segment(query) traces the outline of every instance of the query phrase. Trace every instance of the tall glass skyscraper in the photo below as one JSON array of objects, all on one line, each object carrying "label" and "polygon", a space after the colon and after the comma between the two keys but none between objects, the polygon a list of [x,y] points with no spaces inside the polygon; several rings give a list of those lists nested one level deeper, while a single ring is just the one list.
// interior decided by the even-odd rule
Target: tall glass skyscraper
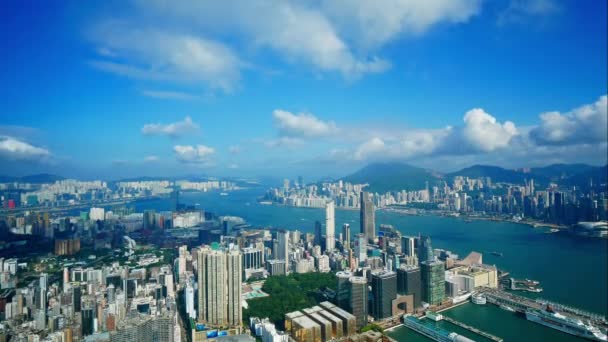
[{"label": "tall glass skyscraper", "polygon": [[421,263],[422,298],[423,301],[431,305],[436,305],[441,303],[445,297],[445,266],[443,262],[439,261],[425,261]]},{"label": "tall glass skyscraper", "polygon": [[375,237],[375,216],[374,205],[369,193],[365,192],[360,192],[360,232],[365,235],[368,241],[373,241]]},{"label": "tall glass skyscraper", "polygon": [[335,206],[333,201],[328,201],[326,204],[326,251],[333,251],[335,248]]},{"label": "tall glass skyscraper", "polygon": [[422,236],[419,241],[418,254],[418,258],[420,263],[428,261],[433,261],[434,259],[434,255],[433,250],[431,244],[431,240],[429,236]]}]

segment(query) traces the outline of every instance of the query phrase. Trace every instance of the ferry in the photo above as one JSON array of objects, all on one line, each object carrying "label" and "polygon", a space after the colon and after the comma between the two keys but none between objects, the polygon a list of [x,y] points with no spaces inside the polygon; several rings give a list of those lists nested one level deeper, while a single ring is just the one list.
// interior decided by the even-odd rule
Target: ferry
[{"label": "ferry", "polygon": [[228,196],[228,193],[225,192],[221,192],[220,195],[223,196]]},{"label": "ferry", "polygon": [[585,323],[579,319],[566,316],[553,310],[550,305],[543,310],[534,310],[530,309],[526,311],[526,319],[533,322],[544,325],[569,334],[595,341],[608,341],[608,336],[590,322]]},{"label": "ferry", "polygon": [[500,305],[499,307],[504,310],[512,312],[516,312],[514,311],[516,310],[511,307],[507,305]]},{"label": "ferry", "polygon": [[453,304],[457,304],[463,302],[467,300],[471,297],[472,294],[470,293],[464,293],[466,294],[459,295],[452,298],[452,302]]}]

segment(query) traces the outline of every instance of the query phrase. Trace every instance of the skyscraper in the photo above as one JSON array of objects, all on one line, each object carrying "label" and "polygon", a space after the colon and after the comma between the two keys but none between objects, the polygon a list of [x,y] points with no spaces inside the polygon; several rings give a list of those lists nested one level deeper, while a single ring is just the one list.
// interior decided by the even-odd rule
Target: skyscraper
[{"label": "skyscraper", "polygon": [[351,236],[350,225],[347,223],[346,222],[343,226],[343,233],[342,231],[343,237],[343,244],[345,248],[349,249],[352,247],[350,246],[351,240]]},{"label": "skyscraper", "polygon": [[434,255],[433,250],[431,244],[431,240],[429,236],[422,236],[419,241],[418,255],[418,259],[420,263],[428,261],[433,261],[434,259]]},{"label": "skyscraper", "polygon": [[277,249],[275,252],[275,259],[280,260],[285,260],[285,272],[287,275],[289,268],[289,232],[285,230],[279,230],[277,234]]},{"label": "skyscraper", "polygon": [[348,311],[350,311],[356,318],[356,323],[357,327],[361,328],[367,324],[368,308],[368,292],[367,279],[364,277],[352,277],[349,279],[350,285],[350,303]]},{"label": "skyscraper", "polygon": [[413,297],[414,308],[411,308],[412,310],[421,306],[421,298],[422,294],[421,279],[420,268],[416,266],[403,266],[397,269],[397,292],[402,295],[412,295]]},{"label": "skyscraper", "polygon": [[375,237],[375,218],[374,205],[369,193],[361,191],[360,196],[360,232],[365,235],[368,241],[373,241]]},{"label": "skyscraper", "polygon": [[359,263],[363,262],[368,259],[367,258],[367,239],[365,235],[366,234],[359,234],[356,236],[355,245],[355,257],[358,259]]},{"label": "skyscraper", "polygon": [[415,252],[415,240],[413,237],[403,236],[401,238],[401,251],[405,256],[409,257],[413,257]]},{"label": "skyscraper", "polygon": [[333,201],[328,201],[326,204],[326,251],[333,251],[335,248],[335,207]]},{"label": "skyscraper", "polygon": [[344,309],[349,310],[350,294],[350,284],[349,279],[353,276],[352,272],[348,271],[341,271],[336,273],[336,275],[338,282],[336,294],[336,304],[340,307]]},{"label": "skyscraper", "polygon": [[319,221],[315,221],[314,234],[314,245],[316,245],[321,246],[322,234],[322,226],[320,222]]},{"label": "skyscraper", "polygon": [[214,250],[208,247],[204,247],[199,251],[198,258],[198,321],[214,326],[237,326],[241,325],[242,318],[241,295],[242,269],[242,257],[240,251],[234,251]]},{"label": "skyscraper", "polygon": [[422,300],[431,305],[436,305],[441,303],[445,297],[445,266],[443,262],[439,261],[425,261],[421,263],[421,266]]},{"label": "skyscraper", "polygon": [[381,319],[393,316],[392,315],[392,303],[397,295],[397,276],[395,272],[389,271],[384,271],[380,272],[372,273],[372,283],[371,281],[372,289],[372,316],[376,319]]}]

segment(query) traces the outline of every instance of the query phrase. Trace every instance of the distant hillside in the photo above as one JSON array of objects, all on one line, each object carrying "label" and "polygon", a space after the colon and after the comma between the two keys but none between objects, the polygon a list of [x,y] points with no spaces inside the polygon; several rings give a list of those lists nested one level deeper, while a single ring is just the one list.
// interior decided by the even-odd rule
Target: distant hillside
[{"label": "distant hillside", "polygon": [[532,175],[545,177],[551,181],[556,182],[563,180],[576,175],[588,172],[594,172],[592,171],[598,167],[591,166],[586,164],[553,164],[548,166],[536,168],[533,168],[529,171]]},{"label": "distant hillside", "polygon": [[487,165],[473,165],[473,166],[465,168],[461,170],[447,174],[446,176],[449,180],[456,176],[460,176],[473,178],[486,177],[490,177],[493,183],[502,182],[523,184],[526,179],[534,178],[535,182],[540,183],[546,183],[546,177],[538,175],[532,175],[528,173],[525,173],[514,170],[505,169],[500,167]]},{"label": "distant hillside", "polygon": [[587,170],[568,177],[562,180],[560,184],[571,186],[576,186],[585,190],[590,188],[591,180],[595,186],[608,183],[608,164],[600,167],[595,167],[591,166]]},{"label": "distant hillside", "polygon": [[33,183],[37,184],[46,183],[53,183],[59,180],[63,180],[66,178],[56,175],[42,173],[44,174],[37,174],[18,177],[8,176],[0,176],[0,183],[18,182],[23,183]]},{"label": "distant hillside", "polygon": [[369,183],[369,191],[380,192],[393,191],[405,189],[406,190],[417,190],[424,189],[427,181],[432,185],[442,176],[432,171],[402,163],[394,162],[390,163],[374,163],[367,166],[348,176],[341,179],[352,183]]}]

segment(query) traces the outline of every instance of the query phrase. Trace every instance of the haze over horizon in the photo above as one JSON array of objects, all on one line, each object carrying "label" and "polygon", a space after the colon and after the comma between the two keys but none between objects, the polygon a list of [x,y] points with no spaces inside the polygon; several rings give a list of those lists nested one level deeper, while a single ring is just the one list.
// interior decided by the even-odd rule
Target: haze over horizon
[{"label": "haze over horizon", "polygon": [[0,82],[4,100],[0,105],[0,175],[23,175],[46,172],[68,177],[118,179],[123,177],[197,174],[233,176],[304,176],[309,179],[327,176],[342,177],[371,162],[397,161],[448,173],[477,163],[512,168],[543,166],[555,163],[584,163],[603,166],[608,162],[607,25],[605,1],[570,2],[543,0],[389,2],[319,1],[253,3],[186,1],[134,1],[89,3],[86,9],[78,2],[4,2],[0,30],[7,53],[0,55]]}]

